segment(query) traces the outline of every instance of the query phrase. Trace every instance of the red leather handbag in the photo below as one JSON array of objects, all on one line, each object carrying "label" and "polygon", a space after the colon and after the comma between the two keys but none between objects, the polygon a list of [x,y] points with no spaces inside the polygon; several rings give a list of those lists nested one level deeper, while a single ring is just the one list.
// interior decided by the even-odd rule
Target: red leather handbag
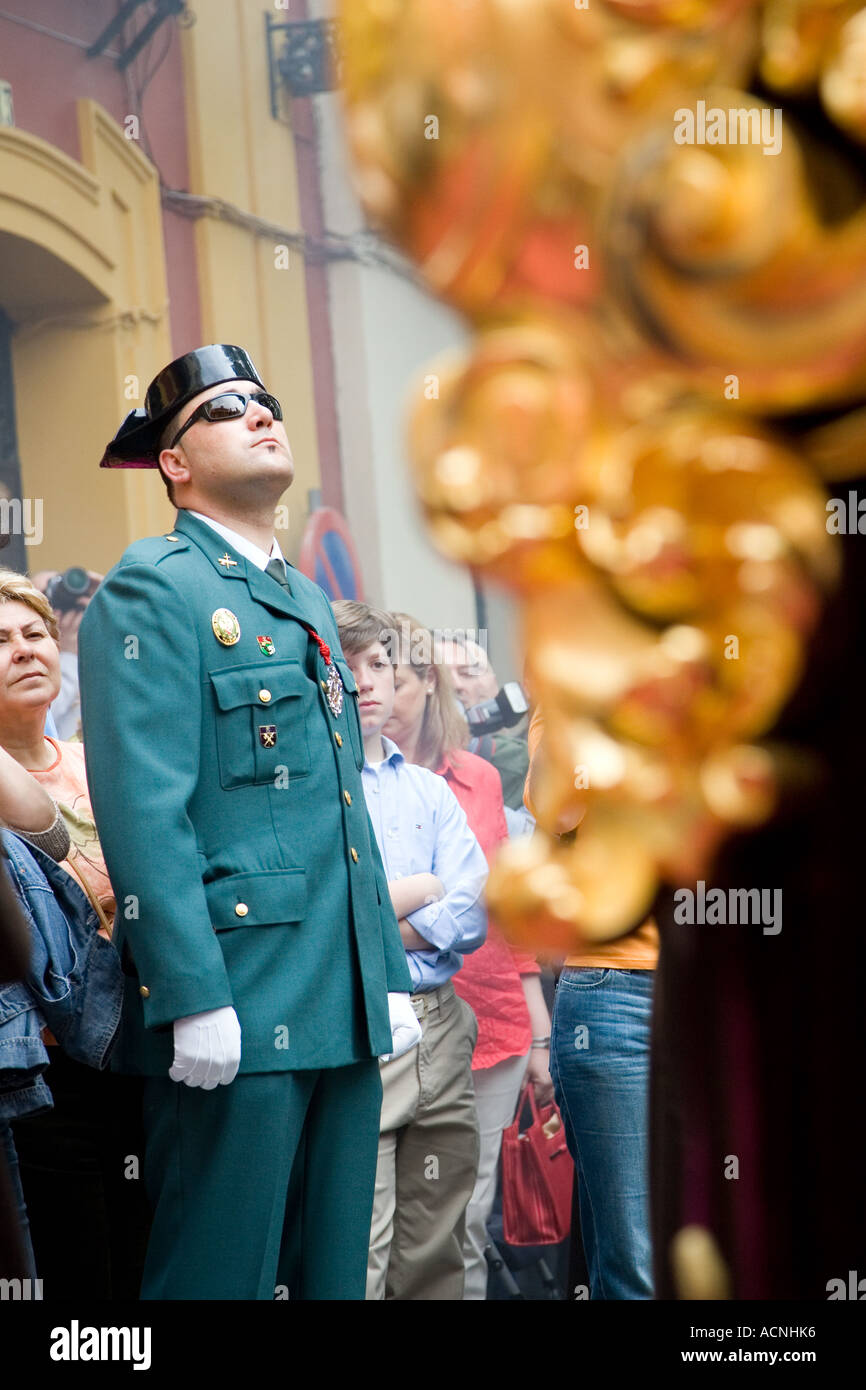
[{"label": "red leather handbag", "polygon": [[[574,1166],[566,1144],[565,1131],[558,1108],[554,1103],[538,1109],[532,1084],[527,1082],[521,1090],[514,1121],[503,1133],[502,1158],[502,1195],[504,1240],[514,1246],[558,1244],[570,1233]],[[528,1100],[532,1115],[530,1127],[521,1133],[520,1125],[524,1104]]]}]

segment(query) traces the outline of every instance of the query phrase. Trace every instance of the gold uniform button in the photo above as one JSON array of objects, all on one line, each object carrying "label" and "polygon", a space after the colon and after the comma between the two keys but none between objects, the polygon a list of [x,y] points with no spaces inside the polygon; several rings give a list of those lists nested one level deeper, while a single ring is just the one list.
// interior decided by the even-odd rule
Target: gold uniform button
[{"label": "gold uniform button", "polygon": [[248,906],[244,903],[238,903],[235,908],[235,912],[237,916],[242,917],[246,916],[248,914],[249,910]]},{"label": "gold uniform button", "polygon": [[347,805],[352,805],[352,798],[348,790],[344,790],[344,798]]},{"label": "gold uniform button", "polygon": [[271,693],[268,689],[264,688],[259,690],[258,695],[259,700],[263,703],[268,703],[271,699]]},{"label": "gold uniform button", "polygon": [[350,852],[353,860],[356,864],[359,860],[359,856],[357,851],[354,847],[350,847]]},{"label": "gold uniform button", "polygon": [[335,732],[334,736],[336,742],[339,747],[342,747],[343,740],[341,735],[339,732]]},{"label": "gold uniform button", "polygon": [[149,988],[145,986],[141,986],[139,990],[140,996],[145,999],[150,997],[150,992]]}]

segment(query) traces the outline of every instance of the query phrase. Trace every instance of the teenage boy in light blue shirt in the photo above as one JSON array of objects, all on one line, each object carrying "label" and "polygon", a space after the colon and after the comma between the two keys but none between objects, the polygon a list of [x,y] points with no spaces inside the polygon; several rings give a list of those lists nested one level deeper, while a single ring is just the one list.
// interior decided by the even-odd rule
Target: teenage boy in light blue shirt
[{"label": "teenage boy in light blue shirt", "polygon": [[478,1026],[471,1008],[458,998],[451,982],[465,955],[484,944],[488,919],[482,894],[488,874],[486,859],[445,779],[424,767],[407,762],[394,743],[380,732],[391,715],[394,698],[394,669],[380,636],[390,628],[386,615],[357,602],[334,603],[342,649],[357,683],[365,756],[362,778],[369,813],[381,854],[413,981],[411,1002],[423,1030],[420,1044],[402,1057],[380,1062],[383,1098],[367,1286],[367,1299],[461,1300],[463,1292],[463,1242],[465,1210],[474,1189],[478,1158],[478,1134],[471,1066]]}]

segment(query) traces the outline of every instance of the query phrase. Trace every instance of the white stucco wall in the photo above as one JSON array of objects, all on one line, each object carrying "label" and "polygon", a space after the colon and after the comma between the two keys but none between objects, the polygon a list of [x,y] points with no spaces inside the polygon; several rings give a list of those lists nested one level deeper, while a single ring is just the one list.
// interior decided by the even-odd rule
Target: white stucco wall
[{"label": "white stucco wall", "polygon": [[[439,352],[467,342],[469,336],[460,316],[388,268],[337,260],[328,265],[330,311],[346,513],[359,554],[368,601],[408,611],[430,627],[473,627],[477,624],[474,594],[468,571],[445,560],[430,544],[414,495],[406,447],[406,412],[411,387],[422,377],[425,367]],[[320,175],[325,224],[329,231],[352,234],[365,231],[364,218],[353,189],[343,136],[340,102],[336,92],[314,97],[319,143]],[[508,602],[490,594],[488,647],[503,680],[519,674],[519,652],[514,650],[515,626]],[[331,0],[312,0],[307,7],[312,18],[333,14]]]},{"label": "white stucco wall", "polygon": [[[345,261],[328,265],[331,322],[346,509],[362,566],[369,601],[406,609],[431,626],[474,626],[474,598],[468,573],[442,559],[430,545],[414,498],[405,445],[405,418],[410,383],[436,353],[467,339],[460,317],[388,269]],[[350,234],[364,230],[364,219],[352,187],[343,138],[338,94],[327,94],[314,98],[318,126],[321,185],[327,230]],[[310,4],[311,15],[327,14],[331,5]]]}]

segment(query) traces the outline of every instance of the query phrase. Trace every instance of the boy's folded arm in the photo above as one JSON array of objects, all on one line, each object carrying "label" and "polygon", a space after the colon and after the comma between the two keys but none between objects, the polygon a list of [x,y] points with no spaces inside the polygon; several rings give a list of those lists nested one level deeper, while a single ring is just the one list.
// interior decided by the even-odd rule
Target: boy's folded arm
[{"label": "boy's folded arm", "polygon": [[462,809],[447,784],[443,781],[437,810],[438,830],[434,851],[432,871],[446,888],[445,896],[407,914],[410,925],[433,947],[441,951],[456,950],[464,954],[474,951],[484,943],[487,933],[487,913],[483,893],[488,874],[487,861]]},{"label": "boy's folded arm", "polygon": [[486,860],[483,875],[472,881],[466,880],[444,898],[407,915],[406,921],[430,944],[428,948],[443,951],[455,950],[468,955],[484,944],[487,934],[487,912],[483,897],[483,889],[487,874]]},{"label": "boy's folded arm", "polygon": [[424,951],[439,954],[438,948],[417,932],[405,916],[398,921],[402,941],[407,951]]},{"label": "boy's folded arm", "polygon": [[431,873],[424,872],[388,881],[388,888],[392,905],[399,920],[427,903],[444,895],[445,889],[441,882]]}]

